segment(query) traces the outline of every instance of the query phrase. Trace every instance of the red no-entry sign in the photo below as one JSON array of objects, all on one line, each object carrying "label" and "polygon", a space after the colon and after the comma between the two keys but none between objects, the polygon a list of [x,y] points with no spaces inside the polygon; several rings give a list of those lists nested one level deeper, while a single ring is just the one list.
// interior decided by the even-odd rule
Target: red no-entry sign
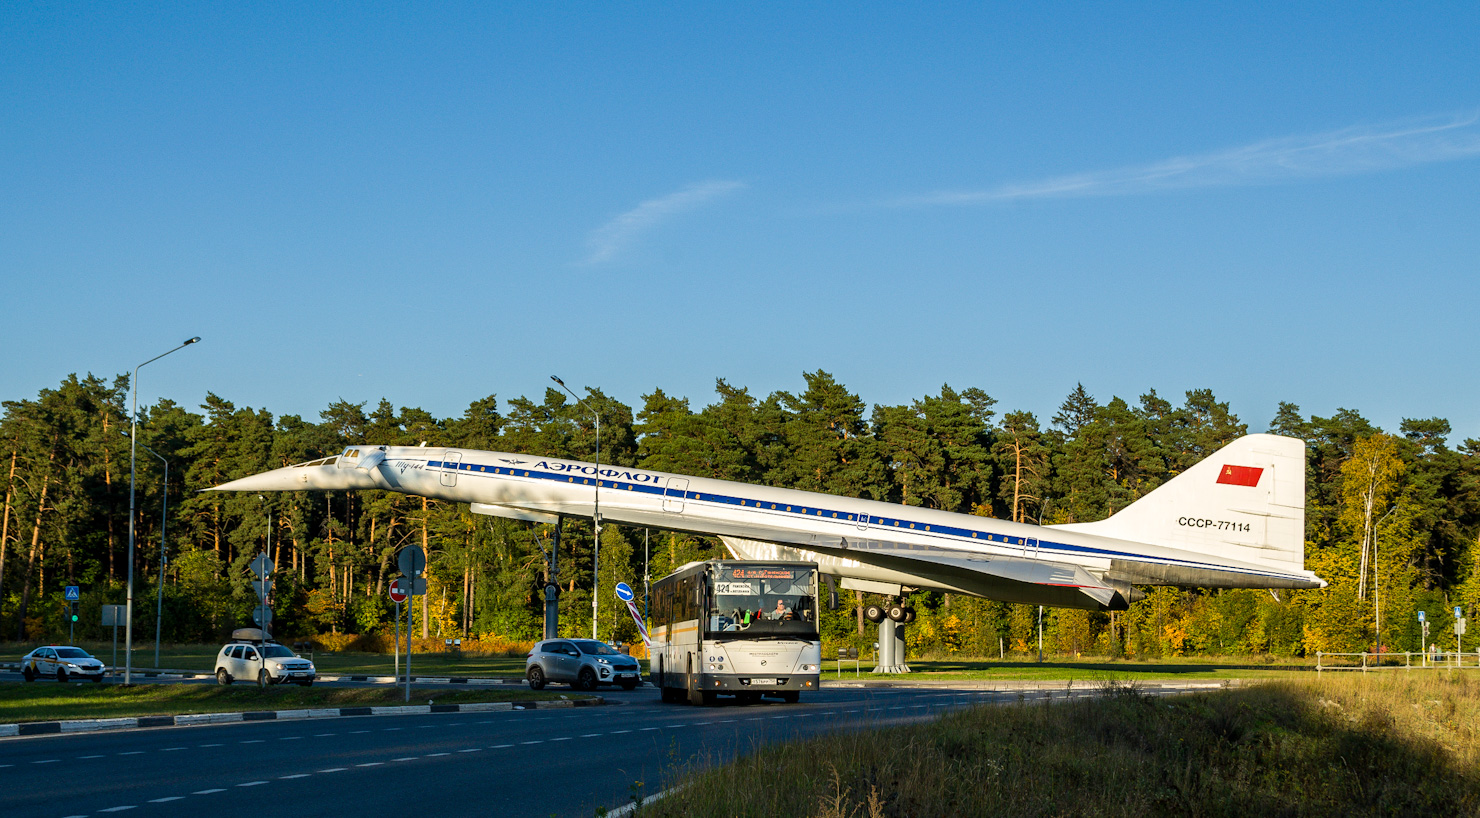
[{"label": "red no-entry sign", "polygon": [[406,590],[403,588],[401,579],[398,578],[392,581],[389,587],[389,595],[393,602],[399,603],[404,602],[407,597]]}]

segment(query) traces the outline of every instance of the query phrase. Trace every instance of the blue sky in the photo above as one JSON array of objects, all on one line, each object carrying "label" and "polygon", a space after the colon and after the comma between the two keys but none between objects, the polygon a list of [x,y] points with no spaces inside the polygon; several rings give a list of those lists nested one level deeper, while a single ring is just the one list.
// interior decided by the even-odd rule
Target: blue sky
[{"label": "blue sky", "polygon": [[950,385],[982,387],[1007,406],[1049,415],[1078,381],[1101,400],[1208,387],[1258,430],[1284,399],[1323,416],[1347,406],[1394,431],[1402,417],[1449,417],[1458,440],[1480,436],[1476,303],[1480,305],[1480,14],[1467,4],[1250,4],[880,5],[849,4],[268,5],[8,4],[0,14],[0,272],[6,298],[0,398],[26,398],[73,372],[115,375],[195,334],[205,341],[145,369],[140,394],[197,404],[209,389],[239,404],[312,417],[331,400],[389,400],[455,416],[478,396],[542,395],[551,373],[633,403],[656,386],[706,405],[718,376],[762,394],[801,387],[803,370],[827,369],[871,403],[899,403]]}]

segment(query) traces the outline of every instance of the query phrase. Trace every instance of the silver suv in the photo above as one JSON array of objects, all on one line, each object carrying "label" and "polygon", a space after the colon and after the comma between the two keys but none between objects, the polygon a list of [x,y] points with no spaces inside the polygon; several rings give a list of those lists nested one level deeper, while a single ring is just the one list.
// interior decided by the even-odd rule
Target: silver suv
[{"label": "silver suv", "polygon": [[558,639],[537,642],[526,659],[526,677],[531,689],[540,690],[549,682],[569,683],[573,689],[591,690],[602,684],[616,684],[629,691],[642,683],[640,668],[637,660],[600,641],[587,639]]}]

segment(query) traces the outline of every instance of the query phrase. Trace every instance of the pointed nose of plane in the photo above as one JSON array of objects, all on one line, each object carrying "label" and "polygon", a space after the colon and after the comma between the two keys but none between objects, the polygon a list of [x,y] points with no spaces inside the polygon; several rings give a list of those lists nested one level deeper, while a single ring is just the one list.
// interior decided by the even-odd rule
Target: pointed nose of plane
[{"label": "pointed nose of plane", "polygon": [[274,470],[234,480],[205,490],[212,491],[252,492],[305,490],[315,488],[309,474],[310,468],[289,467]]}]

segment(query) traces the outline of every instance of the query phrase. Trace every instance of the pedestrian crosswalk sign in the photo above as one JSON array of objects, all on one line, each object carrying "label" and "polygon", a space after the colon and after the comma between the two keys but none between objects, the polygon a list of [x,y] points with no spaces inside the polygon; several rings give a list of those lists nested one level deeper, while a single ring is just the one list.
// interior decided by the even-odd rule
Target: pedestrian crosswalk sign
[{"label": "pedestrian crosswalk sign", "polygon": [[79,586],[65,586],[65,601],[70,602],[75,602],[80,601],[80,591]]}]

